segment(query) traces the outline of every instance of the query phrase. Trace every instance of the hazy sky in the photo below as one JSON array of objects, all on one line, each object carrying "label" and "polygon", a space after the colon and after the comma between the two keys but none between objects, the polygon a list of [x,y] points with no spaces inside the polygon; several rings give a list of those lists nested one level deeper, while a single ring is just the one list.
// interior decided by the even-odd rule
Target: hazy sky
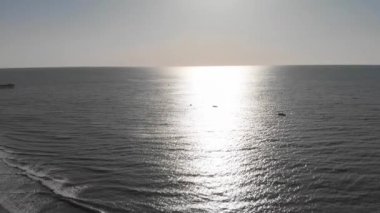
[{"label": "hazy sky", "polygon": [[160,66],[183,65],[254,65],[291,64],[380,64],[380,0],[374,0],[0,0],[0,67],[59,66]]}]

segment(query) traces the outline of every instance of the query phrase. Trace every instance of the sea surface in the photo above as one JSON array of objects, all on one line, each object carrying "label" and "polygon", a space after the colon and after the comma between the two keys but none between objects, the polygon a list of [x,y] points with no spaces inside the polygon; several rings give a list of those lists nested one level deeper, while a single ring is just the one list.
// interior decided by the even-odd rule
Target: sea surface
[{"label": "sea surface", "polygon": [[10,213],[81,212],[290,212],[380,212],[380,66],[281,66],[277,67],[188,67],[166,68],[60,68],[0,69],[0,84],[15,83],[15,89],[0,89],[0,205]]}]

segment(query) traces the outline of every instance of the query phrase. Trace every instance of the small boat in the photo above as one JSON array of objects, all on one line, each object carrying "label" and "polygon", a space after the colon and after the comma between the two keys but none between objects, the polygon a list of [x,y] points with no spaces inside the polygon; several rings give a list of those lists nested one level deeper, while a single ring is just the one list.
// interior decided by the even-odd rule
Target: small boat
[{"label": "small boat", "polygon": [[280,112],[279,111],[278,116],[286,116],[286,114],[282,112]]},{"label": "small boat", "polygon": [[0,89],[11,89],[15,87],[15,84],[0,84]]}]

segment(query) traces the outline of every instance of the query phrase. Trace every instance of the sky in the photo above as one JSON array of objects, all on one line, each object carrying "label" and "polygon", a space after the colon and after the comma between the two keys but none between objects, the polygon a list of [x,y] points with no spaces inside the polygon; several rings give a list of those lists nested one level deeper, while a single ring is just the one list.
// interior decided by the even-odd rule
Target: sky
[{"label": "sky", "polygon": [[159,0],[6,0],[0,0],[0,67],[45,67],[68,66],[191,66],[234,65],[274,65],[297,64],[380,64],[380,0],[374,0]]}]

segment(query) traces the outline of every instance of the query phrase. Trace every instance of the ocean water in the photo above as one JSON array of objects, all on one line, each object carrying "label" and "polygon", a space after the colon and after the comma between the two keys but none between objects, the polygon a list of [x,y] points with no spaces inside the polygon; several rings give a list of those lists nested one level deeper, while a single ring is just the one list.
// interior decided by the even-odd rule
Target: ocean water
[{"label": "ocean water", "polygon": [[[14,213],[78,212],[380,212],[380,66],[284,66],[280,67],[193,67],[171,68],[78,68],[10,69],[0,70],[0,84],[16,83],[15,89],[0,89],[0,206]],[[281,111],[287,116],[278,116]]]}]

